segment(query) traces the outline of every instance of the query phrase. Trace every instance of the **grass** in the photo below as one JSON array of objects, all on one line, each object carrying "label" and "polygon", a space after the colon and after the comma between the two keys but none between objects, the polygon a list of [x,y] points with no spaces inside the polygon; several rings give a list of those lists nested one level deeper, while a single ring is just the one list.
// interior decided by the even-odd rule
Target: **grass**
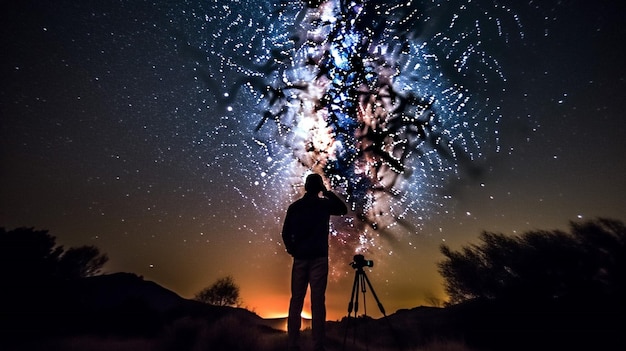
[{"label": "grass", "polygon": [[[83,335],[53,338],[42,340],[26,340],[7,346],[2,344],[2,350],[7,351],[170,351],[283,351],[287,349],[287,333],[252,323],[248,320],[228,315],[212,323],[202,318],[184,317],[176,320],[164,327],[160,333],[152,337],[119,337],[99,335]],[[435,340],[419,346],[400,348],[392,336],[368,332],[368,340],[361,337],[353,338],[351,333],[347,334],[341,324],[330,324],[327,329],[327,351],[474,351],[459,341]],[[301,351],[312,351],[311,330],[307,329],[301,334]]]}]

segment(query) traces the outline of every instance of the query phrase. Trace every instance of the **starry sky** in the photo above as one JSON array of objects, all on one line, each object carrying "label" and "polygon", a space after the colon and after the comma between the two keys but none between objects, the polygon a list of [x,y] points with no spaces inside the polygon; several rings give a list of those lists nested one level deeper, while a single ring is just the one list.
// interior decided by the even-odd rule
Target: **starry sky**
[{"label": "starry sky", "polygon": [[[303,194],[302,181],[308,171],[322,171],[328,183],[352,208],[346,217],[333,219],[327,304],[330,321],[346,315],[354,274],[352,256],[360,252],[375,263],[366,273],[388,314],[402,308],[439,304],[447,299],[436,267],[442,242],[454,249],[474,243],[483,230],[513,235],[536,229],[567,229],[568,222],[607,217],[626,221],[626,157],[624,151],[626,98],[625,5],[618,1],[449,1],[409,1],[406,7],[372,1],[345,6],[346,18],[385,29],[377,36],[360,27],[348,34],[337,19],[339,1],[322,1],[320,6],[302,1],[142,1],[90,1],[3,2],[1,6],[0,167],[0,227],[46,229],[66,248],[93,244],[110,257],[104,272],[133,272],[189,298],[221,277],[231,275],[240,287],[243,306],[267,318],[287,315],[290,262],[279,235],[286,206]],[[328,104],[322,92],[350,95],[367,85],[379,97],[393,89],[400,96],[417,96],[419,101],[402,110],[386,97],[364,109],[351,109],[350,99]],[[361,34],[369,41],[358,57],[371,71],[352,82],[341,73],[337,46]],[[389,132],[391,116],[403,116],[423,133]],[[378,133],[384,133],[384,151],[358,153]],[[366,314],[381,317],[371,294],[366,294]],[[365,126],[374,134],[358,141],[353,135]]]}]

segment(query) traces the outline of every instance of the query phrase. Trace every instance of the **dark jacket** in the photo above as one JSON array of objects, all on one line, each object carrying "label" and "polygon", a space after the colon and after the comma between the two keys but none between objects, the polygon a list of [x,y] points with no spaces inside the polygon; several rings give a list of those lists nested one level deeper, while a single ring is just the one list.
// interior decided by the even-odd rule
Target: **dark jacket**
[{"label": "dark jacket", "polygon": [[307,193],[302,197],[290,205],[287,211],[283,225],[282,234],[283,241],[289,254],[298,259],[308,259],[328,256],[328,248],[329,220],[331,215],[343,215],[347,213],[347,208],[344,202],[333,193],[325,190],[323,198],[318,197],[317,194]]}]

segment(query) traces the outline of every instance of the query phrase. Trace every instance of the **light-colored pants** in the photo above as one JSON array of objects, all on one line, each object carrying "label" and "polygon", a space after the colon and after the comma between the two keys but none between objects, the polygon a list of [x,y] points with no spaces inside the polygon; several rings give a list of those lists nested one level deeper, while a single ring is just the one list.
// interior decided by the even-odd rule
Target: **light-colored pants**
[{"label": "light-colored pants", "polygon": [[324,351],[326,314],[325,301],[325,292],[327,285],[327,281],[329,268],[328,263],[328,257],[321,257],[312,259],[294,259],[292,268],[291,285],[291,296],[289,308],[288,325],[289,350],[299,350],[298,346],[299,334],[301,326],[301,314],[307,289],[310,284],[311,296],[312,334],[315,351]]}]

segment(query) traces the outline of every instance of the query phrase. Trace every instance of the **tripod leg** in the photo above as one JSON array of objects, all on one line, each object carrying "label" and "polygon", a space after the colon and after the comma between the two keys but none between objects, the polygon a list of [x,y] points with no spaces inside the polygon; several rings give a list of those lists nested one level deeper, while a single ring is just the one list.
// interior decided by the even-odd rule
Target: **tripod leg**
[{"label": "tripod leg", "polygon": [[372,294],[373,295],[382,314],[386,317],[386,313],[384,308],[382,304],[378,298],[375,292],[369,279],[365,273],[366,272],[363,272],[363,276],[369,287]]},{"label": "tripod leg", "polygon": [[[353,284],[350,301],[348,307],[348,316],[349,318],[353,310],[354,305],[355,297],[359,283],[358,280],[358,275],[355,275],[355,278]],[[357,298],[357,308],[356,308],[358,311],[358,295]],[[356,316],[356,311],[355,314]]]},{"label": "tripod leg", "polygon": [[363,315],[366,316],[367,316],[367,312],[366,295],[366,290],[365,277],[366,277],[364,272],[363,271],[361,275],[360,273],[360,290],[362,294],[363,298],[363,304],[362,302],[363,308]]},{"label": "tripod leg", "polygon": [[355,319],[358,315],[359,307],[359,288],[361,284],[361,280],[360,276],[357,270],[357,273],[355,277],[355,284],[353,292],[353,296],[355,297],[354,308],[354,315]]},{"label": "tripod leg", "polygon": [[352,289],[350,301],[348,307],[348,314],[346,319],[346,323],[344,335],[343,345],[343,349],[345,349],[345,344],[347,336],[349,324],[350,322],[350,316],[353,310],[353,308],[355,304],[355,296],[356,298],[356,302],[355,317],[358,310],[358,292],[359,278],[358,274],[355,274],[355,276]]}]

